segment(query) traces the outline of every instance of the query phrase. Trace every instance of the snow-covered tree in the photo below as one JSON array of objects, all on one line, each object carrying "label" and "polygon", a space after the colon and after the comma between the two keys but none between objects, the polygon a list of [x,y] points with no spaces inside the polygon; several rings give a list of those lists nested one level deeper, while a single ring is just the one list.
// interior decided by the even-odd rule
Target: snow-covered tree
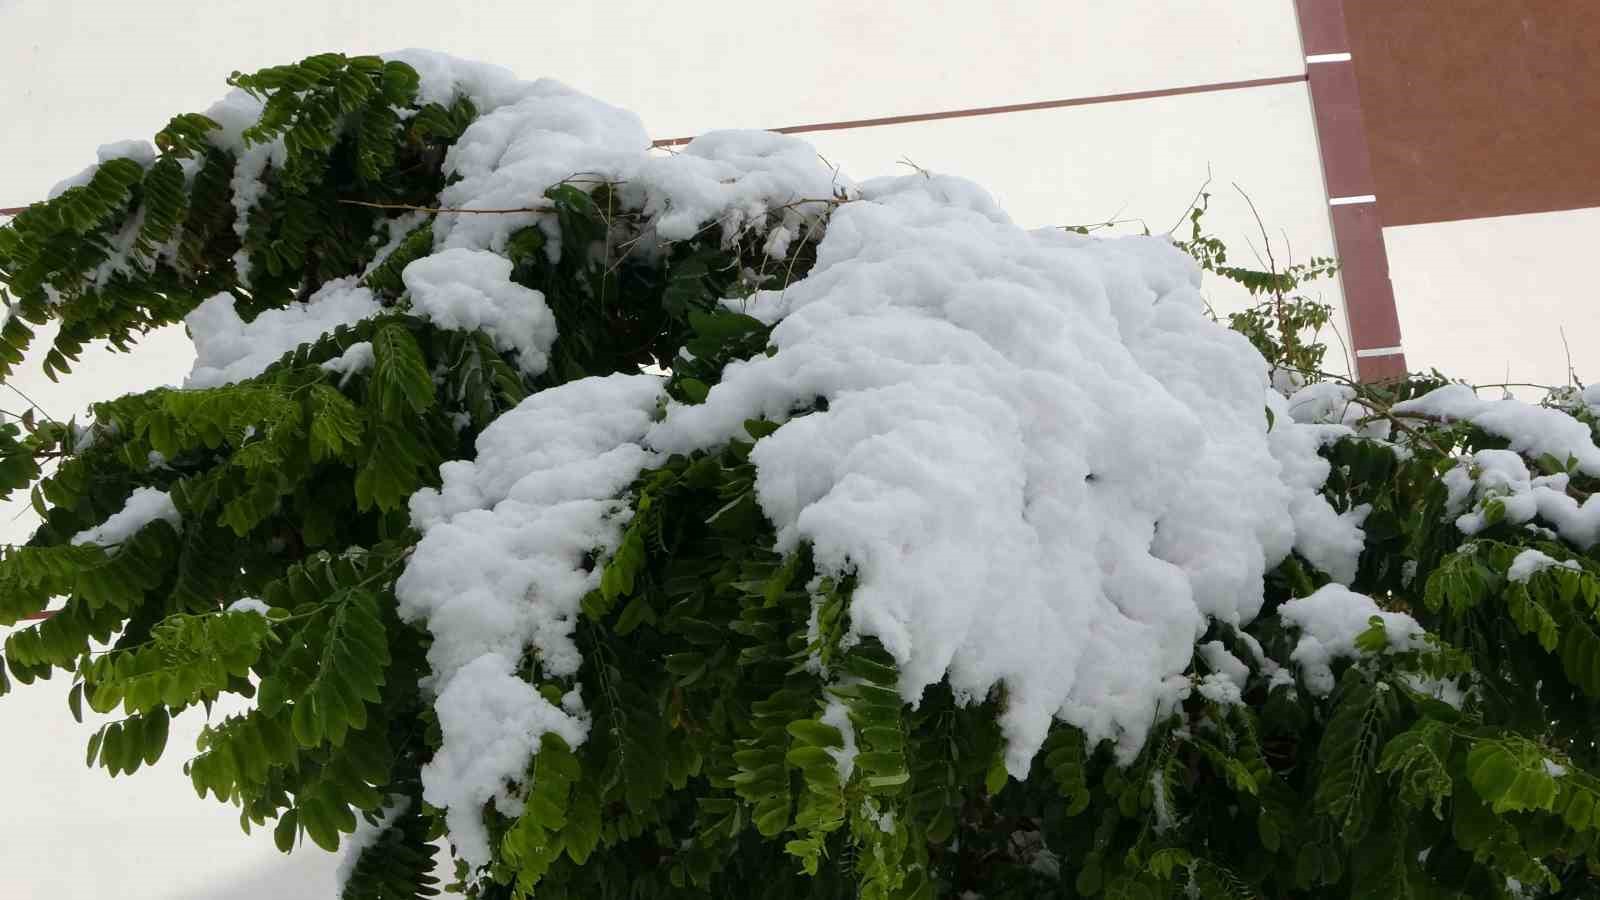
[{"label": "snow-covered tree", "polygon": [[[235,90],[207,113],[177,116],[154,140],[102,147],[101,160],[0,229],[0,367],[18,366],[38,324],[59,325],[44,372],[65,375],[93,340],[125,348],[151,329],[182,322],[198,354],[186,384],[97,402],[83,423],[23,418],[0,425],[0,488],[30,492],[44,524],[0,557],[0,624],[55,609],[5,641],[5,666],[18,683],[67,672],[72,706],[117,715],[90,739],[89,763],[127,774],[163,755],[170,717],[239,694],[245,711],[209,721],[186,768],[198,792],[238,806],[242,824],[273,827],[280,847],[346,845],[345,898],[431,895],[436,843],[448,847],[459,888],[474,897],[1584,897],[1600,889],[1600,556],[1599,390],[1570,386],[1533,405],[1429,376],[1376,387],[1325,377],[1302,329],[1320,314],[1292,292],[1326,262],[1261,273],[1230,266],[1213,239],[1109,238],[1019,228],[973,183],[924,172],[853,183],[794,138],[758,132],[712,132],[676,153],[655,152],[636,117],[565,88],[428,53],[321,57],[230,79]],[[1235,279],[1264,299],[1227,327],[1211,319],[1198,289],[1202,269]]]}]

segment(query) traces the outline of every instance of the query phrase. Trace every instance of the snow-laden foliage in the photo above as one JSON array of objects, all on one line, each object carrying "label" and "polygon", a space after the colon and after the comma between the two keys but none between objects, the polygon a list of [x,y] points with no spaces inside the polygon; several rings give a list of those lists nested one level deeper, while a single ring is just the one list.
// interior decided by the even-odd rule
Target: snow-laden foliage
[{"label": "snow-laden foliage", "polygon": [[[1331,260],[1260,272],[1230,264],[1195,212],[1187,241],[1021,229],[975,184],[929,172],[853,183],[792,137],[713,132],[674,154],[654,152],[637,118],[550,81],[522,82],[494,68],[410,50],[388,58],[324,56],[231,79],[236,91],[204,114],[179,116],[151,144],[119,144],[0,232],[0,366],[18,365],[35,323],[61,323],[44,371],[65,374],[91,339],[124,346],[148,329],[182,321],[198,352],[186,385],[102,401],[86,426],[27,418],[0,426],[0,479],[10,492],[29,487],[44,523],[30,542],[0,555],[0,622],[56,609],[6,641],[5,664],[19,682],[71,671],[73,711],[122,712],[91,739],[89,763],[128,773],[163,753],[170,716],[230,692],[255,698],[248,711],[208,725],[187,770],[198,792],[234,803],[289,851],[304,836],[331,850],[351,833],[343,897],[406,897],[432,892],[431,841],[444,840],[470,896],[1076,896],[1509,896],[1575,896],[1594,887],[1600,680],[1600,511],[1593,389],[1568,388],[1537,406],[1427,379],[1358,386],[1317,372],[1324,308],[1295,293]],[[1261,303],[1218,324],[1200,296],[1202,270],[1242,283]]]}]

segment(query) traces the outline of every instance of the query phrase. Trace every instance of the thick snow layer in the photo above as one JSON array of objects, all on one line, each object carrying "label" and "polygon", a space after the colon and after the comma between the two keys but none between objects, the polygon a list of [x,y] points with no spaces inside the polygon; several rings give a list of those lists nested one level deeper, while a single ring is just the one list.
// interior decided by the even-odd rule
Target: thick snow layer
[{"label": "thick snow layer", "polygon": [[[511,233],[546,219],[550,238],[558,237],[558,230],[537,210],[547,205],[542,195],[550,187],[563,181],[580,180],[589,188],[645,158],[650,140],[637,116],[584,95],[546,78],[525,86],[519,98],[476,119],[449,150],[444,165],[446,174],[459,179],[440,193],[439,206],[448,209],[530,210],[526,212],[493,214],[440,213],[434,222],[436,247],[502,251]],[[504,100],[517,95],[505,90]],[[559,250],[552,240],[552,252]]]},{"label": "thick snow layer", "polygon": [[1540,571],[1552,568],[1563,568],[1573,571],[1582,571],[1582,567],[1574,560],[1565,560],[1559,561],[1538,550],[1530,548],[1522,551],[1515,557],[1506,575],[1509,581],[1525,583]]},{"label": "thick snow layer", "polygon": [[108,547],[117,545],[130,538],[147,525],[157,520],[164,520],[175,527],[181,527],[181,516],[169,494],[156,488],[140,487],[133,490],[122,509],[97,526],[80,532],[71,539],[72,545],[93,544]]},{"label": "thick snow layer", "polygon": [[511,281],[513,265],[510,259],[489,251],[454,248],[411,262],[401,275],[410,296],[411,311],[445,329],[485,332],[500,351],[516,351],[521,370],[528,375],[542,374],[548,365],[548,352],[556,337],[556,322],[541,293]]},{"label": "thick snow layer", "polygon": [[1203,698],[1222,706],[1235,705],[1242,705],[1243,701],[1240,687],[1226,675],[1219,673],[1211,673],[1202,677],[1195,688]]},{"label": "thick snow layer", "polygon": [[[1023,775],[1054,716],[1136,753],[1152,723],[1189,685],[1182,675],[1208,616],[1243,623],[1260,611],[1263,573],[1297,545],[1297,523],[1315,518],[1337,534],[1336,575],[1349,576],[1360,532],[1316,494],[1328,467],[1316,454],[1330,426],[1302,427],[1283,414],[1269,436],[1263,406],[1272,401],[1264,362],[1245,340],[1205,317],[1194,263],[1161,238],[1096,240],[1055,232],[1028,232],[1012,224],[982,189],[958,179],[919,175],[868,182],[833,214],[807,278],[751,298],[746,311],[773,322],[776,354],[732,365],[701,406],[674,405],[647,438],[658,451],[681,452],[727,440],[752,416],[779,420],[823,396],[829,409],[791,421],[755,446],[759,502],[778,530],[780,551],[810,542],[823,569],[859,573],[850,616],[856,633],[878,637],[898,662],[907,701],[947,675],[959,696],[980,699],[1003,682],[1009,770]],[[1308,550],[1327,544],[1329,533],[1315,533]]]},{"label": "thick snow layer", "polygon": [[1509,441],[1511,450],[1534,457],[1549,454],[1563,464],[1570,458],[1576,458],[1578,470],[1589,476],[1600,477],[1600,448],[1596,447],[1589,426],[1558,409],[1531,405],[1510,397],[1496,400],[1480,399],[1470,386],[1452,384],[1434,390],[1425,395],[1394,405],[1393,412],[1420,414],[1450,420],[1464,420]]},{"label": "thick snow layer", "polygon": [[351,324],[381,311],[381,305],[369,290],[358,285],[353,277],[329,281],[306,301],[264,311],[246,324],[236,312],[232,295],[220,293],[199,304],[184,320],[198,357],[184,386],[188,388],[209,388],[236,382],[258,375],[284,355],[304,343],[313,342],[339,325]]},{"label": "thick snow layer", "polygon": [[1421,646],[1422,627],[1407,614],[1382,611],[1371,598],[1337,584],[1328,584],[1304,598],[1291,599],[1278,608],[1278,617],[1301,631],[1301,638],[1291,654],[1291,661],[1300,666],[1308,689],[1319,696],[1332,692],[1335,682],[1330,666],[1333,660],[1358,656],[1355,640],[1368,629],[1371,617],[1376,616],[1382,620],[1390,649],[1407,650]]},{"label": "thick snow layer", "polygon": [[[1490,525],[1487,503],[1499,502],[1505,520],[1513,524],[1527,523],[1536,517],[1551,525],[1561,537],[1585,548],[1600,542],[1600,497],[1591,496],[1581,503],[1567,492],[1569,475],[1533,476],[1520,454],[1507,450],[1479,450],[1445,474],[1444,480],[1448,490],[1447,512],[1460,513],[1455,520],[1458,528],[1466,535],[1475,535]],[[1470,511],[1459,512],[1475,499]]]},{"label": "thick snow layer", "polygon": [[673,156],[649,158],[625,173],[624,200],[649,214],[661,239],[682,240],[693,236],[708,222],[720,222],[732,233],[751,226],[765,229],[764,218],[770,213],[780,213],[782,220],[768,235],[767,253],[781,257],[793,241],[815,225],[841,194],[852,194],[854,185],[823,164],[815,151],[807,142],[771,132],[751,131],[714,131],[698,137]]},{"label": "thick snow layer", "polygon": [[435,220],[435,247],[502,251],[510,234],[535,223],[544,227],[551,255],[560,253],[559,234],[545,208],[544,191],[565,181],[588,191],[601,183],[617,184],[623,206],[644,211],[662,240],[686,240],[710,224],[721,223],[729,235],[750,227],[768,233],[768,213],[779,218],[768,234],[768,251],[780,256],[794,239],[815,226],[837,196],[850,192],[852,185],[824,164],[807,142],[768,132],[731,131],[703,134],[669,157],[649,154],[650,139],[638,117],[548,79],[519,83],[501,70],[414,50],[391,55],[416,67],[422,77],[421,97],[444,103],[456,91],[470,97],[481,114],[449,150],[444,166],[446,174],[458,179],[441,193],[439,206],[446,209],[523,211],[497,214],[441,213]]},{"label": "thick snow layer", "polygon": [[396,587],[402,618],[426,623],[434,639],[428,655],[443,745],[422,773],[425,801],[448,809],[448,823],[459,854],[474,865],[488,862],[490,850],[480,811],[489,799],[510,816],[521,810],[516,790],[541,735],[552,730],[575,746],[585,738],[589,721],[576,701],[558,707],[539,694],[517,669],[530,650],[543,677],[575,676],[582,660],[572,636],[583,595],[597,586],[602,558],[616,547],[630,511],[618,498],[641,470],[659,459],[640,444],[663,389],[658,377],[617,375],[585,379],[539,392],[491,424],[477,439],[478,458],[444,464],[441,489],[423,489],[411,499],[412,521],[423,536]]}]

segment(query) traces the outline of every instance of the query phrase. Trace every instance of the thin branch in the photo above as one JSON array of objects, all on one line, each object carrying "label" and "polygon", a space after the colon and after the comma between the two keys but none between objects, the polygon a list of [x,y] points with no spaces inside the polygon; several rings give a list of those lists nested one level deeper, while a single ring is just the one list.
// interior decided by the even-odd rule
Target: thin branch
[{"label": "thin branch", "polygon": [[1165,232],[1169,236],[1188,219],[1201,200],[1212,180],[1211,166],[1208,162],[1206,179],[1199,188],[1191,201],[1175,223]]},{"label": "thin branch", "polygon": [[26,401],[29,405],[40,413],[49,421],[55,424],[60,424],[57,420],[52,417],[46,410],[20,389],[10,382],[5,382],[7,387]]},{"label": "thin branch", "polygon": [[413,211],[432,213],[489,214],[510,214],[532,212],[547,212],[554,207],[550,203],[540,207],[531,207],[488,209],[451,208],[419,206],[415,205],[385,203],[340,199],[339,204],[381,209]]},{"label": "thin branch", "polygon": [[1568,378],[1568,386],[1575,384],[1581,387],[1581,382],[1578,382],[1572,360],[1570,348],[1564,331],[1564,327],[1558,325],[1558,332],[1561,338],[1565,354],[1567,374]]},{"label": "thin branch", "polygon": [[[1233,187],[1244,198],[1254,217],[1263,239],[1263,249],[1267,257],[1268,271],[1276,278],[1278,272],[1270,246],[1270,238],[1265,229],[1264,223],[1251,198],[1236,182],[1231,182]],[[1281,290],[1277,290],[1275,281],[1275,292],[1282,301]]]},{"label": "thin branch", "polygon": [[1482,383],[1469,385],[1475,391],[1490,388],[1497,388],[1524,387],[1541,389],[1551,393],[1561,389],[1547,384],[1532,383],[1512,382],[1507,381],[1499,383]]}]

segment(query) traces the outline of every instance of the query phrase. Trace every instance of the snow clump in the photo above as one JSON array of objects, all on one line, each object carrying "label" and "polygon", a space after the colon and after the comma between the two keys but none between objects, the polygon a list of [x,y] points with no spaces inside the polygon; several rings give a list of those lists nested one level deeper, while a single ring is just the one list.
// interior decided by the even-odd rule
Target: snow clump
[{"label": "snow clump", "polygon": [[71,540],[72,545],[94,544],[104,547],[116,546],[131,538],[148,525],[158,520],[165,520],[175,528],[181,527],[181,515],[167,492],[152,487],[140,487],[133,490],[124,504],[124,508],[95,527],[77,533]]},{"label": "snow clump", "polygon": [[349,325],[376,314],[382,307],[369,289],[359,286],[356,278],[339,278],[326,283],[304,302],[293,302],[283,308],[264,310],[247,324],[237,313],[233,296],[225,291],[205,300],[185,317],[185,324],[196,350],[196,361],[184,386],[189,389],[218,387],[259,375],[285,354],[316,340],[340,325]]},{"label": "snow clump", "polygon": [[519,815],[522,800],[509,786],[519,781],[542,734],[553,731],[575,747],[587,736],[588,718],[576,696],[558,707],[517,674],[525,650],[535,649],[543,673],[556,678],[575,676],[582,659],[572,637],[583,596],[599,585],[600,567],[587,564],[593,550],[614,551],[631,513],[618,499],[639,472],[660,458],[640,445],[663,388],[659,377],[618,375],[576,381],[537,393],[489,425],[478,438],[478,458],[441,466],[442,487],[419,491],[410,502],[412,522],[424,535],[395,588],[401,617],[426,624],[434,638],[428,655],[443,745],[423,770],[424,801],[444,808],[458,854],[476,866],[490,860],[490,847],[480,810],[491,798],[506,815]]},{"label": "snow clump", "polygon": [[1279,619],[1300,629],[1301,637],[1289,659],[1300,667],[1308,689],[1320,697],[1329,694],[1336,686],[1330,665],[1335,659],[1357,657],[1356,639],[1370,627],[1371,619],[1375,616],[1381,620],[1389,649],[1401,651],[1421,648],[1423,629],[1409,614],[1382,611],[1371,598],[1337,584],[1327,584],[1306,597],[1289,600],[1278,608]]}]

